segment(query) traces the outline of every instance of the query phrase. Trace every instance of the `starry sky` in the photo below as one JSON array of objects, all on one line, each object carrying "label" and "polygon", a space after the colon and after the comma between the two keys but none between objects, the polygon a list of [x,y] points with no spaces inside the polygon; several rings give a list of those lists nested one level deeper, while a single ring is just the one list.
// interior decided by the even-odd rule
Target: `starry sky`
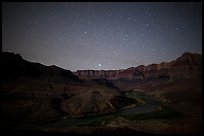
[{"label": "starry sky", "polygon": [[7,51],[21,54],[23,58],[29,61],[36,62],[46,65],[55,65],[73,71],[85,69],[101,69],[105,70],[112,69],[124,69],[130,67],[135,67],[142,64],[146,65],[154,63],[160,63],[164,61],[170,61],[180,56],[185,52],[199,53],[202,54],[202,2],[173,3],[167,2],[134,2],[130,3],[126,2],[114,3],[109,2],[105,3],[94,2],[84,3],[19,3],[2,3],[2,4],[2,51]]}]

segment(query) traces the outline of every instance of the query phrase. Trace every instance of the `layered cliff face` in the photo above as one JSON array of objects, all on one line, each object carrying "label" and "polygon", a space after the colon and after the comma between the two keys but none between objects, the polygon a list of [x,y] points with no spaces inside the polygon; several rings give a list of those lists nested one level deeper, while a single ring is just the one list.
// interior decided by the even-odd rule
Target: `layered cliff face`
[{"label": "layered cliff face", "polygon": [[175,60],[170,62],[163,62],[159,64],[152,64],[147,66],[141,65],[137,67],[133,67],[123,70],[106,70],[108,71],[100,70],[79,70],[76,72],[73,73],[81,79],[96,79],[105,78],[111,81],[115,80],[119,80],[140,81],[155,79],[164,78],[185,78],[201,76],[202,74],[202,56],[198,54],[186,53],[185,52],[182,56]]},{"label": "layered cliff face", "polygon": [[143,73],[140,72],[140,71],[133,69],[135,70],[129,69],[125,69],[127,70],[106,70],[108,71],[102,70],[79,70],[76,72],[73,73],[81,79],[99,79],[104,78],[110,80],[115,80],[124,78],[127,79],[143,79],[144,77]]}]

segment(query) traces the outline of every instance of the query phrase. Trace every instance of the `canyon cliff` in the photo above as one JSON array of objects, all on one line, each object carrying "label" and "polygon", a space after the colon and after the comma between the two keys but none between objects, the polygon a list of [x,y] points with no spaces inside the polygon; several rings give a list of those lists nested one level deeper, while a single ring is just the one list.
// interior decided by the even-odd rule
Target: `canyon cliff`
[{"label": "canyon cliff", "polygon": [[91,80],[100,79],[106,79],[111,82],[115,85],[121,87],[122,84],[127,83],[133,83],[144,82],[163,79],[166,80],[171,81],[175,79],[184,78],[188,79],[189,78],[194,79],[192,78],[197,78],[202,76],[202,55],[189,53],[185,52],[187,53],[183,53],[179,58],[170,62],[163,62],[159,64],[151,64],[147,66],[141,65],[137,67],[132,67],[127,69],[121,70],[79,70],[73,73],[81,79],[93,79]]}]

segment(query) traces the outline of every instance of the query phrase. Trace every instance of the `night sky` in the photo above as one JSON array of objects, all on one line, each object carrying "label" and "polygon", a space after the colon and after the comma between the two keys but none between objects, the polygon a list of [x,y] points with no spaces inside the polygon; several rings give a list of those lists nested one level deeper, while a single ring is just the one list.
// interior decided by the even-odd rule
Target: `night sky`
[{"label": "night sky", "polygon": [[147,65],[154,63],[159,63],[163,61],[170,61],[180,56],[185,52],[202,53],[202,3],[144,3],[100,3],[95,3],[3,3],[2,8],[2,51],[8,51],[21,54],[23,58],[29,61],[41,63],[45,65],[54,65],[74,71],[81,69],[123,69],[134,66],[135,67],[141,64]]}]

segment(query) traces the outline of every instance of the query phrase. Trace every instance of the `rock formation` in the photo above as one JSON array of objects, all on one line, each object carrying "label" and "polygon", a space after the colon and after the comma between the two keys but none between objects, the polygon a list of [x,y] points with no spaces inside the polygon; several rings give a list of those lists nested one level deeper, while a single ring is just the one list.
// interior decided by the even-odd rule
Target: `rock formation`
[{"label": "rock formation", "polygon": [[75,116],[86,116],[100,113],[104,113],[111,112],[121,107],[121,102],[126,101],[128,101],[127,98],[123,98],[122,101],[117,101],[116,97],[117,98],[122,95],[116,88],[100,85],[96,82],[92,81],[88,83],[81,80],[70,71],[60,68],[56,66],[45,66],[39,63],[33,63],[25,60],[18,54],[11,53],[5,52],[1,52],[2,76],[1,101],[1,119],[7,123],[11,123],[14,121],[21,121],[25,120],[28,121],[49,120],[59,118],[66,115]]},{"label": "rock formation", "polygon": [[123,70],[105,70],[107,71],[101,70],[79,70],[73,73],[81,79],[97,79],[104,78],[114,83],[118,81],[123,82],[131,82],[148,81],[154,79],[164,79],[185,78],[192,78],[201,77],[202,73],[202,55],[189,53],[183,53],[182,56],[175,60],[170,62],[163,62],[159,64],[151,64],[147,66],[141,65],[137,67],[133,67]]}]

